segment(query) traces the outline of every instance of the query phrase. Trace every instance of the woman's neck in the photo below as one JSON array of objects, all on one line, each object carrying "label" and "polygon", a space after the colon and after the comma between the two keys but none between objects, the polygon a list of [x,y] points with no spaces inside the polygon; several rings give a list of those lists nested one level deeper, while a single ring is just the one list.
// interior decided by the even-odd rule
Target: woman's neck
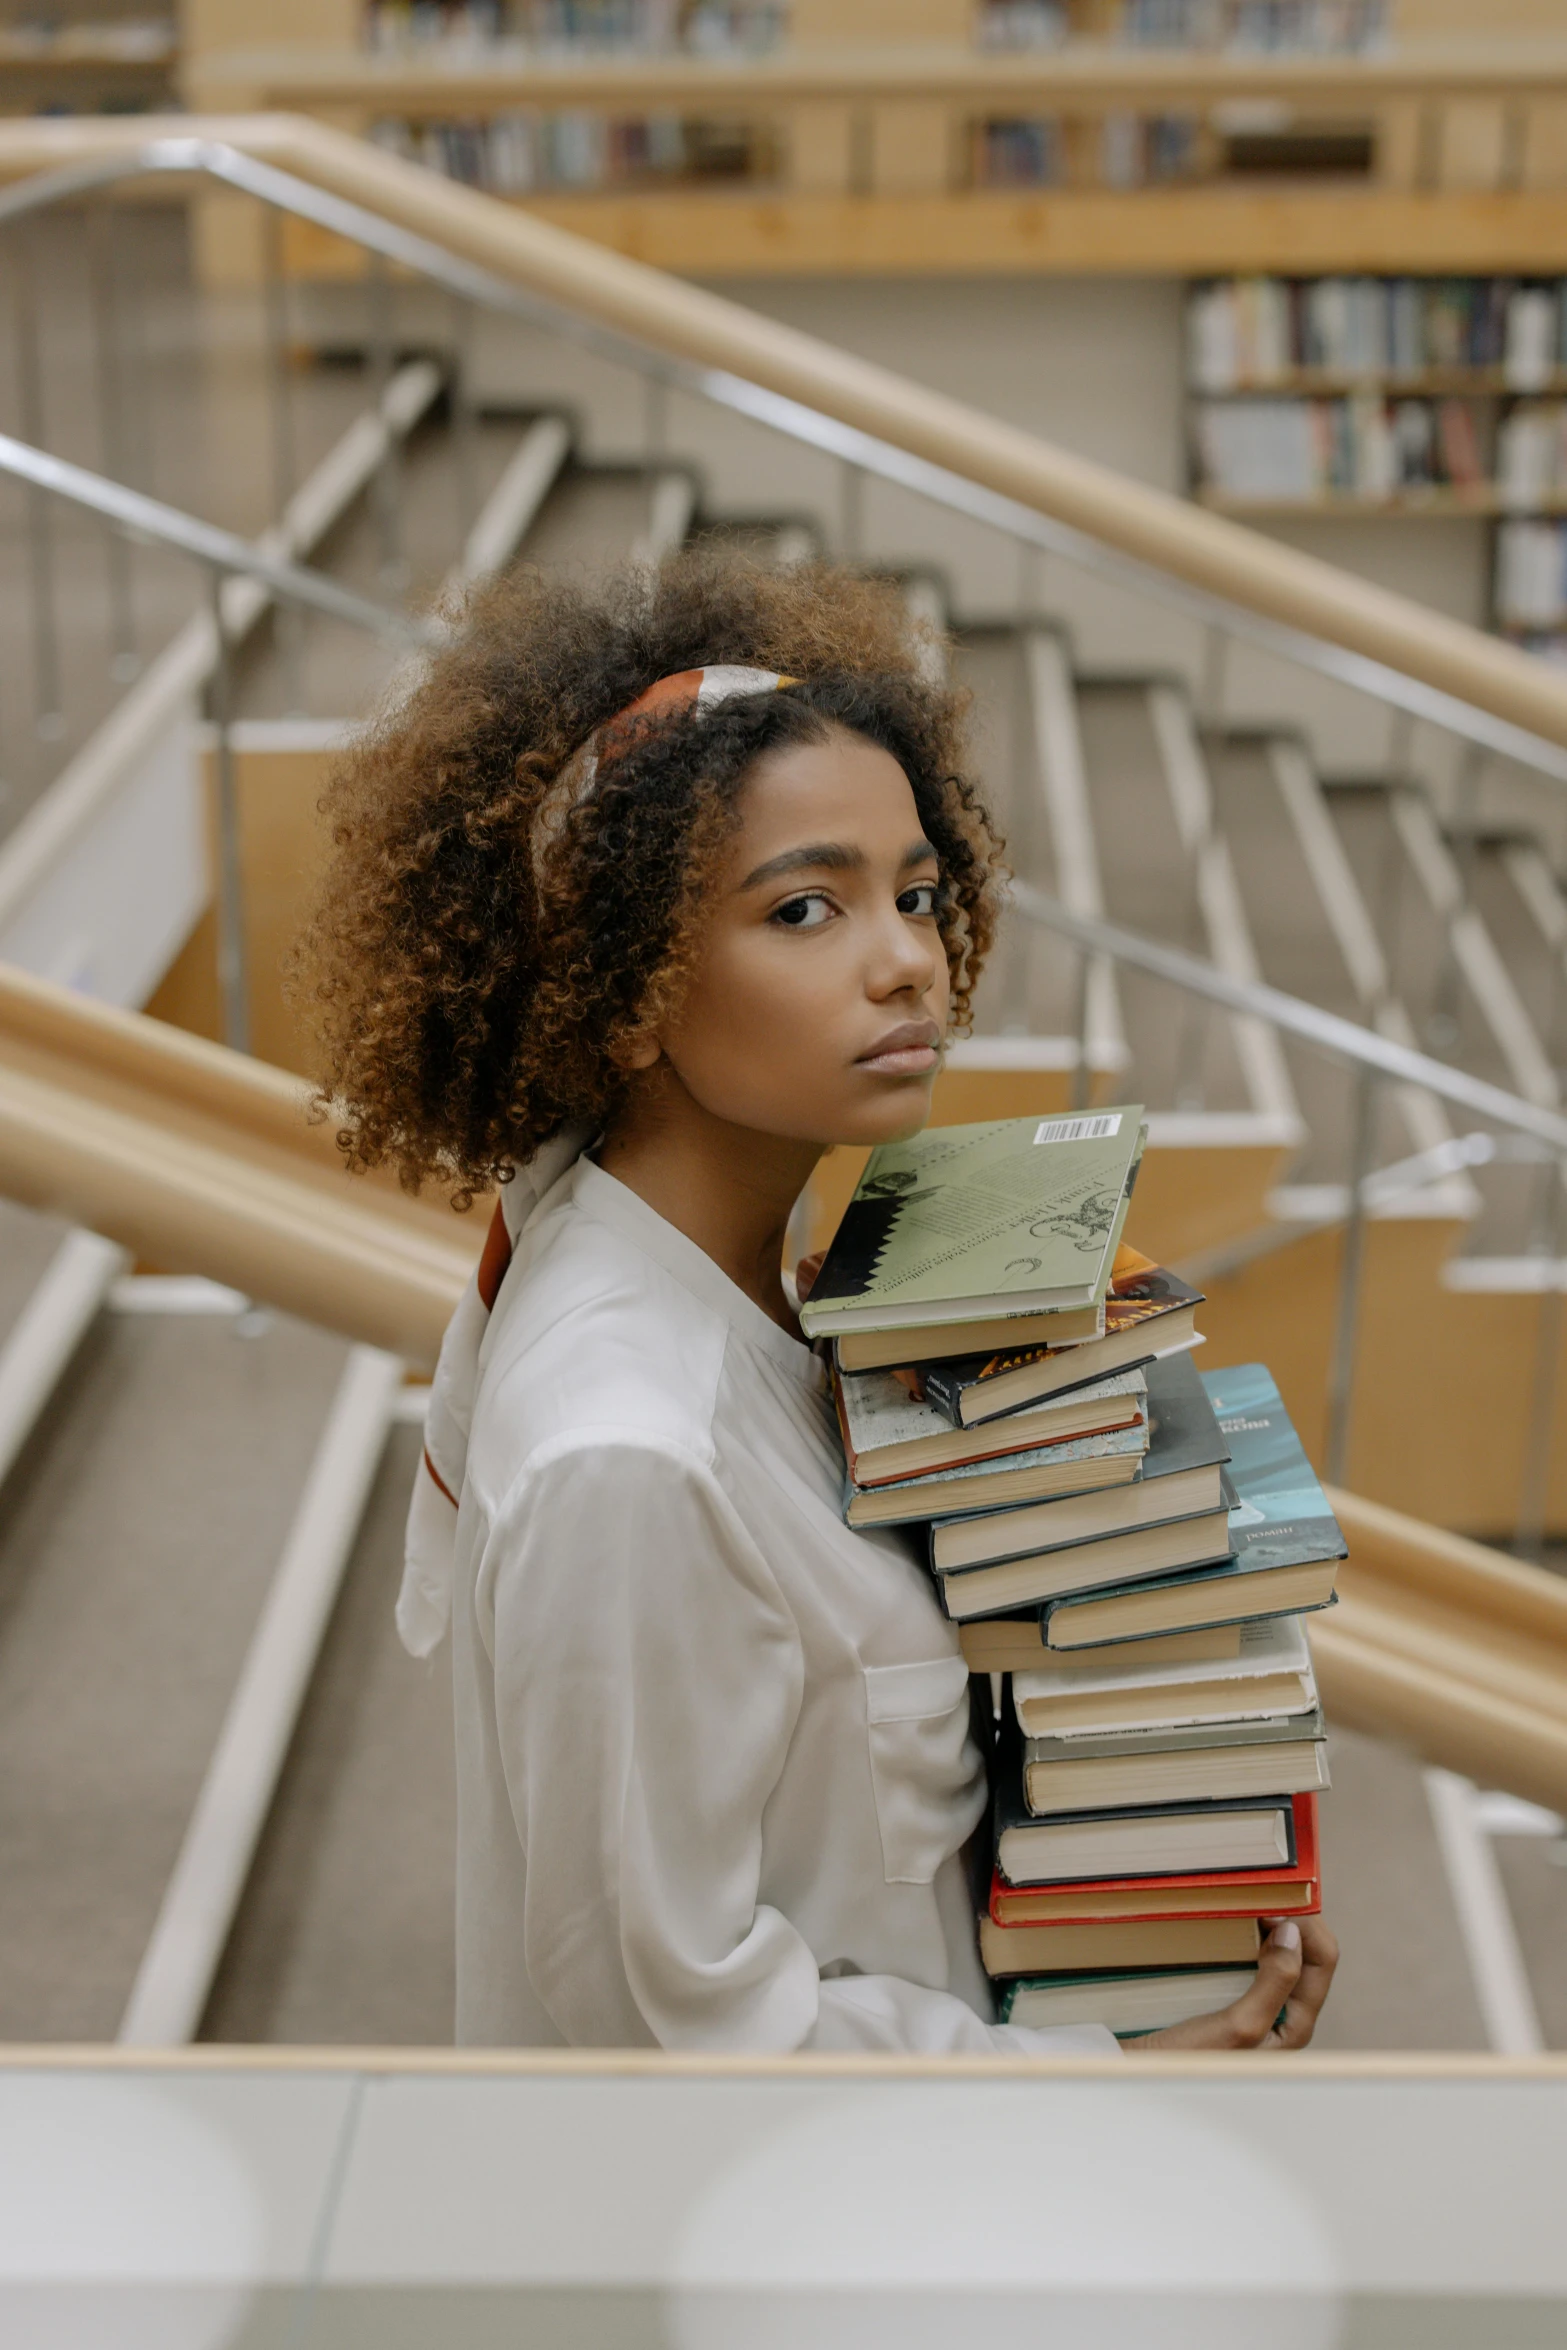
[{"label": "woman's neck", "polygon": [[599,1164],[705,1252],[744,1293],[791,1335],[797,1327],[781,1284],[782,1251],[790,1212],[823,1151],[821,1145],[737,1126],[702,1109],[665,1061],[636,1084],[631,1098],[613,1120],[597,1155]]}]

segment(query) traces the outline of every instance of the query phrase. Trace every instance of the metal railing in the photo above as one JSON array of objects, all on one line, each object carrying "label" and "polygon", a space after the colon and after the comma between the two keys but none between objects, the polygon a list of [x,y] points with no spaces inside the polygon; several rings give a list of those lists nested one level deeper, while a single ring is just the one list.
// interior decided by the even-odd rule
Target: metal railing
[{"label": "metal railing", "polygon": [[232,688],[229,632],[224,609],[224,586],[233,577],[250,580],[287,608],[313,611],[369,632],[405,652],[440,641],[440,624],[387,608],[322,573],[85,468],[0,434],[0,474],[28,485],[34,491],[99,516],[127,540],[155,544],[192,560],[207,577],[215,654],[210,693],[217,789],[218,839],[217,960],[227,1042],[239,1050],[249,1050],[249,983],[245,945],[238,799],[232,745]]},{"label": "metal railing", "polygon": [[[1276,988],[1239,979],[1197,958],[1110,923],[1084,918],[1029,883],[1013,882],[1009,902],[1024,919],[1061,937],[1076,949],[1084,972],[1096,958],[1119,962],[1233,1013],[1259,1020],[1354,1071],[1356,1088],[1346,1200],[1343,1245],[1328,1394],[1327,1476],[1337,1485],[1346,1479],[1364,1260],[1364,1227],[1369,1214],[1407,1195],[1420,1182],[1441,1179],[1491,1158],[1524,1153],[1554,1162],[1558,1179],[1549,1186],[1550,1256],[1553,1272],[1563,1233],[1562,1193],[1567,1176],[1567,1117]],[[1537,1556],[1544,1537],[1562,1315],[1561,1282],[1553,1277],[1542,1291],[1530,1424],[1514,1530],[1515,1549]],[[1503,1129],[1515,1151],[1485,1135],[1462,1136],[1442,1149],[1380,1169],[1373,1168],[1379,1086],[1389,1083],[1417,1086]],[[1079,1034],[1078,1066],[1087,1071],[1087,1037]],[[1257,1253],[1237,1246],[1235,1270]]]},{"label": "metal railing", "polygon": [[[431,284],[451,298],[453,343],[464,346],[476,308],[524,321],[638,376],[646,387],[647,457],[664,459],[670,391],[688,394],[836,460],[841,467],[843,536],[854,539],[863,517],[863,483],[874,477],[1001,534],[1029,559],[1042,553],[1185,614],[1204,630],[1210,718],[1220,714],[1227,645],[1240,641],[1368,697],[1392,714],[1394,743],[1403,747],[1416,720],[1442,730],[1464,745],[1471,764],[1503,757],[1556,784],[1567,781],[1567,747],[1397,668],[1178,577],[1008,495],[730,369],[704,365],[534,291],[410,228],[219,139],[159,135],[134,148],[43,173],[0,193],[0,227],[68,201],[102,197],[120,185],[162,177],[207,179],[344,240],[371,256],[368,344],[379,381],[395,353],[394,271]],[[1084,972],[1096,957],[1126,963],[1230,1014],[1252,1017],[1352,1067],[1356,1080],[1343,1265],[1330,1380],[1330,1473],[1342,1475],[1348,1439],[1366,1212],[1377,1200],[1373,1159],[1379,1086],[1415,1084],[1567,1161],[1567,1119],[1280,991],[1238,980],[1196,958],[1071,912],[1022,882],[1012,902],[1024,917],[1075,946]],[[297,566],[278,564],[241,539],[14,442],[0,444],[0,467],[42,494],[71,497],[126,533],[151,537],[202,564],[217,585],[227,570],[257,576],[291,608],[314,608],[414,643],[431,631]],[[1542,1306],[1541,1367],[1517,1530],[1521,1546],[1537,1546],[1543,1522],[1555,1375],[1552,1290]],[[265,242],[274,452],[285,474],[292,459],[281,353],[286,327],[279,239]],[[381,483],[380,516],[385,577],[395,562],[400,532],[395,469]],[[227,856],[237,857],[231,773],[223,785],[227,673],[217,679],[220,781],[229,828]],[[237,866],[223,876],[227,929],[237,937]],[[1561,1184],[1552,1185],[1552,1231]]]},{"label": "metal railing", "polygon": [[[439,286],[462,302],[511,315],[638,374],[658,388],[685,392],[840,461],[845,473],[843,505],[847,517],[859,511],[858,480],[872,476],[1115,585],[1173,607],[1212,634],[1207,674],[1223,681],[1223,644],[1233,638],[1373,699],[1406,723],[1423,720],[1489,756],[1503,757],[1558,782],[1567,782],[1567,748],[1368,655],[1276,620],[1110,546],[1026,504],[730,370],[701,366],[531,291],[358,204],[215,139],[159,136],[138,149],[42,173],[0,193],[0,224],[131,181],[165,175],[209,178],[356,245],[382,262]],[[659,435],[655,403],[650,408],[650,441]],[[384,303],[384,280],[372,281]]]}]

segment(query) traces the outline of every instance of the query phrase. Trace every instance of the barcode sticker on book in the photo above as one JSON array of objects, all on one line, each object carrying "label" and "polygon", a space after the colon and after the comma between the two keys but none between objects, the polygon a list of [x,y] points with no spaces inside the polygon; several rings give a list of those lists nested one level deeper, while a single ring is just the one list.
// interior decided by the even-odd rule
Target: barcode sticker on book
[{"label": "barcode sticker on book", "polygon": [[1058,1118],[1041,1121],[1032,1140],[1036,1145],[1053,1143],[1108,1139],[1118,1134],[1122,1119],[1121,1112],[1107,1114]]}]

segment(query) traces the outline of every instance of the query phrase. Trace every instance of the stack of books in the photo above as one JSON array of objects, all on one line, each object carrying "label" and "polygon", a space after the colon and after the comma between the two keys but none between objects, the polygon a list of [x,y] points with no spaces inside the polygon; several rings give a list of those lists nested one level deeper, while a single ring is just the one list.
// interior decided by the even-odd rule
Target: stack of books
[{"label": "stack of books", "polygon": [[1256,1964],[1264,1918],[1318,1909],[1316,1793],[1328,1784],[1324,1731],[1302,1616],[1331,1604],[1344,1541],[1266,1370],[1256,1365],[1198,1375],[1197,1291],[1127,1247],[1122,1236],[1146,1132],[1138,1106],[1081,1115],[935,1130],[874,1152],[801,1315],[809,1336],[831,1338],[850,1525],[912,1527],[972,1671],[999,1676],[992,1875],[980,1928],[980,1949],[1008,2019],[1032,2025],[1101,2020],[1123,2035],[1152,2030],[1230,2003]]}]

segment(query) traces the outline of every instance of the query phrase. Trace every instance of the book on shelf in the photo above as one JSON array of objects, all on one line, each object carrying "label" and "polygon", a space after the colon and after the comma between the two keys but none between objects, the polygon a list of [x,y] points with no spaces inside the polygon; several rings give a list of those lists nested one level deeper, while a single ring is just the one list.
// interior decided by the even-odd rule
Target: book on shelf
[{"label": "book on shelf", "polygon": [[[1308,1713],[1318,1700],[1305,1628],[1297,1617],[1278,1617],[1227,1627],[1235,1643],[1228,1656],[1139,1657],[1133,1644],[1013,1671],[1011,1699],[1023,1735],[1062,1739]],[[1192,1634],[1145,1645],[1166,1650]]]},{"label": "book on shelf", "polygon": [[1145,1667],[1171,1662],[1201,1663],[1231,1659],[1239,1654],[1245,1626],[1233,1623],[1118,1645],[1112,1648],[1056,1653],[1045,1647],[1036,1607],[1025,1615],[980,1618],[959,1624],[960,1649],[972,1672],[1020,1673],[1046,1666],[1066,1676],[1093,1676],[1103,1671],[1106,1658],[1135,1659]]},{"label": "book on shelf", "polygon": [[844,1517],[852,1528],[929,1521],[937,1511],[951,1512],[982,1492],[988,1503],[1017,1506],[1056,1494],[1080,1493],[1132,1481],[1148,1445],[1148,1427],[1141,1417],[1131,1426],[1042,1446],[1004,1457],[863,1489],[845,1476]]},{"label": "book on shelf", "polygon": [[1196,416],[1196,433],[1202,483],[1212,494],[1239,501],[1307,502],[1345,496],[1374,503],[1440,489],[1482,492],[1488,483],[1473,417],[1463,400],[1405,397],[1388,400],[1376,391],[1329,399],[1279,398],[1202,403]]},{"label": "book on shelf", "polygon": [[1145,1415],[1146,1385],[1141,1370],[1119,1372],[981,1427],[959,1428],[893,1372],[844,1373],[833,1366],[834,1397],[851,1480],[857,1488],[874,1487],[1141,1424]]},{"label": "book on shelf", "polygon": [[1254,1963],[1260,1951],[1261,1937],[1257,1916],[999,1925],[987,1913],[979,1919],[980,1960],[992,1978],[1191,1965],[1212,1966]]},{"label": "book on shelf", "polygon": [[1347,1554],[1342,1534],[1264,1365],[1247,1365],[1201,1378],[1230,1457],[1229,1556],[1206,1566],[1047,1601],[1042,1618],[1047,1647],[1082,1647],[1124,1638],[1193,1629],[1209,1623],[1317,1610],[1332,1604],[1337,1563]]},{"label": "book on shelf", "polygon": [[1496,376],[1502,388],[1524,394],[1549,388],[1567,353],[1567,280],[1528,284],[1497,278],[1328,276],[1303,279],[1260,277],[1224,279],[1197,284],[1189,294],[1186,313],[1186,371],[1191,389],[1210,395],[1284,382],[1311,373],[1367,382],[1419,378],[1446,370]]},{"label": "book on shelf", "polygon": [[1092,1328],[1076,1335],[1098,1335],[1103,1326],[1103,1305],[1146,1132],[1140,1106],[1125,1105],[1100,1112],[932,1129],[873,1151],[800,1315],[809,1338],[873,1331],[955,1328],[996,1317],[1057,1313],[1093,1315]]},{"label": "book on shelf", "polygon": [[1567,526],[1554,521],[1513,519],[1503,523],[1497,535],[1495,605],[1501,624],[1527,630],[1549,630],[1567,623]]},{"label": "book on shelf", "polygon": [[1319,1709],[1310,1714],[1272,1717],[1262,1721],[1111,1734],[1101,1738],[1027,1739],[1023,1746],[1023,1780],[1027,1807],[1037,1817],[1113,1806],[1317,1792],[1331,1785],[1324,1723]]},{"label": "book on shelf", "polygon": [[[1222,1478],[1229,1450],[1190,1354],[1179,1353],[1146,1365],[1146,1446],[1130,1480],[1121,1480],[1118,1492],[1063,1488],[1061,1498],[1031,1506],[1002,1507],[1002,1496],[977,1479],[963,1488],[963,1515],[932,1509],[931,1567],[941,1577],[1184,1520],[1223,1515],[1227,1531],[1229,1505]],[[1002,1598],[984,1608],[963,1603],[960,1613],[1006,1612],[1027,1604],[1026,1596],[1012,1603]],[[1086,1574],[1094,1572],[1092,1562],[1078,1562]]]},{"label": "book on shelf", "polygon": [[1075,1813],[1036,1817],[1025,1807],[1019,1771],[1002,1775],[995,1796],[996,1867],[1011,1885],[1131,1879],[1293,1868],[1297,1848],[1291,1797],[1281,1794],[1190,1803],[1086,1808]]},{"label": "book on shelf", "polygon": [[1185,1916],[1315,1914],[1321,1905],[1315,1794],[1305,1793],[1292,1799],[1296,1856],[1293,1863],[1262,1869],[1192,1872],[1186,1874],[1013,1885],[997,1870],[993,1875],[988,1908],[999,1925]]},{"label": "book on shelf", "polygon": [[1497,433],[1496,482],[1499,504],[1515,512],[1536,509],[1567,494],[1567,401],[1522,400],[1502,422]]},{"label": "book on shelf", "polygon": [[1132,2036],[1162,2029],[1222,2010],[1243,1996],[1255,1977],[1253,1966],[1215,1969],[1164,1970],[1072,1977],[1021,1978],[1009,1985],[999,2004],[1000,2021],[1040,2030],[1087,2022],[1102,2023],[1119,2036]]},{"label": "book on shelf", "polygon": [[[983,1427],[993,1420],[1018,1414],[1119,1371],[1141,1369],[1154,1359],[1199,1345],[1194,1316],[1202,1295],[1176,1276],[1122,1246],[1104,1308],[1104,1332],[1101,1338],[1069,1344],[1035,1344],[1009,1347],[926,1364],[920,1377],[924,1398],[955,1427]],[[1134,1260],[1123,1274],[1123,1259]]]}]

